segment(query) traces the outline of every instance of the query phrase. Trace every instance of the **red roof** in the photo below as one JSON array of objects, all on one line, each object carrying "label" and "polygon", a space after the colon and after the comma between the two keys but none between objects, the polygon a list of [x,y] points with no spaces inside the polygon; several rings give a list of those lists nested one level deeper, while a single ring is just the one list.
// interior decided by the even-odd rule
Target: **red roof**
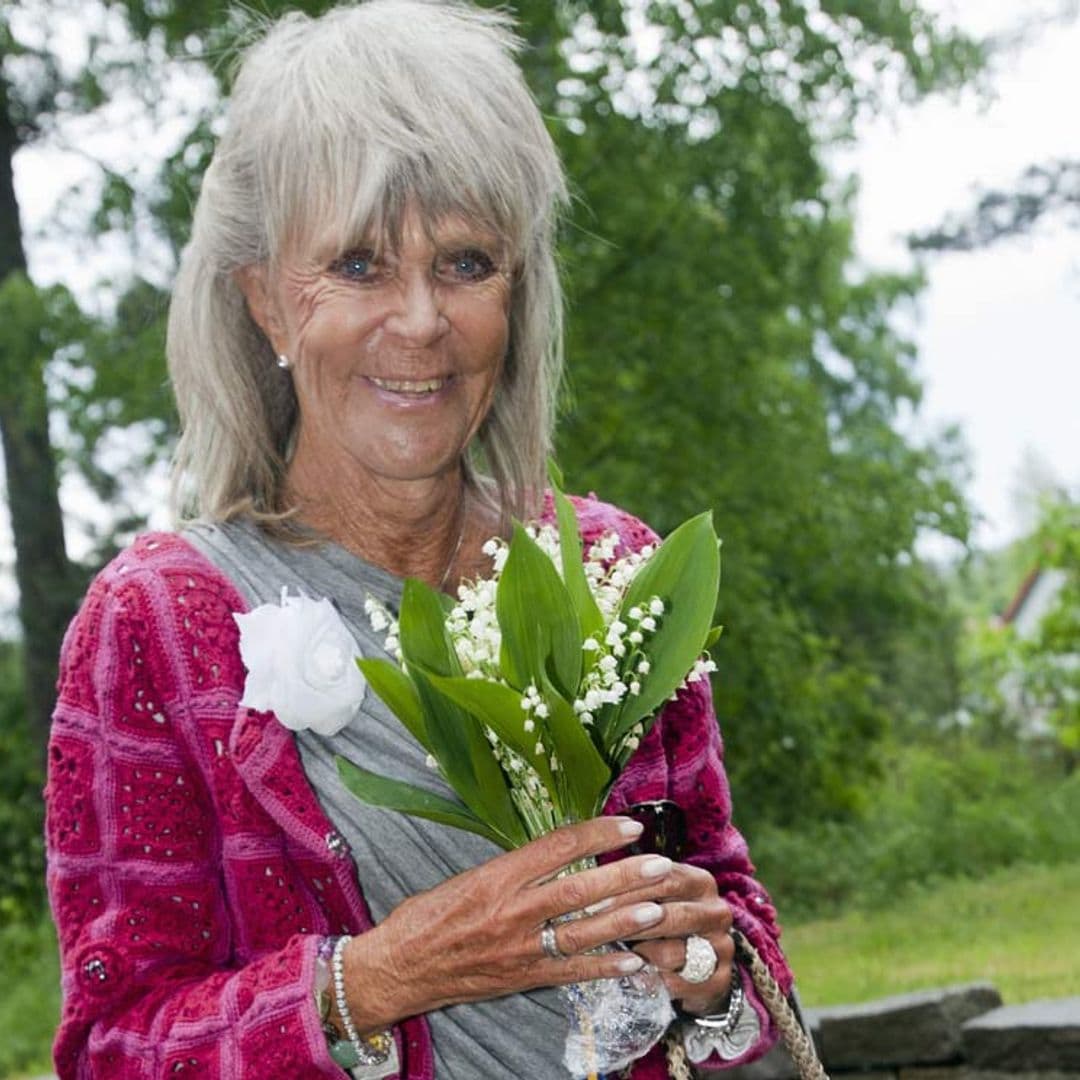
[{"label": "red roof", "polygon": [[1013,622],[1029,596],[1042,571],[1041,567],[1035,565],[1029,572],[1024,579],[1013,598],[1002,615],[1000,620],[1004,624],[1009,624]]}]

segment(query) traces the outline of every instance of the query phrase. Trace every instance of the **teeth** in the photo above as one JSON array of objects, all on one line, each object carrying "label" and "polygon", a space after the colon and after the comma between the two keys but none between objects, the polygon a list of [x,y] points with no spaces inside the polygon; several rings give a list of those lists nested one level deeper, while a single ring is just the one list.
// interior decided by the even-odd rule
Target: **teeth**
[{"label": "teeth", "polygon": [[443,386],[446,380],[438,378],[420,381],[390,380],[371,377],[371,381],[380,388],[393,392],[417,394],[435,392]]}]

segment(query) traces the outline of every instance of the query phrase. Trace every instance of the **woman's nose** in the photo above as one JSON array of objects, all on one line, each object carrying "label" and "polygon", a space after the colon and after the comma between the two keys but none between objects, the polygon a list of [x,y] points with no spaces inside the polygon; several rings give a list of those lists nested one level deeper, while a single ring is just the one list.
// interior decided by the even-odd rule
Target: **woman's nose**
[{"label": "woman's nose", "polygon": [[402,277],[399,281],[396,304],[385,324],[386,330],[416,346],[426,345],[440,337],[449,325],[443,312],[437,284],[429,273],[418,271]]}]

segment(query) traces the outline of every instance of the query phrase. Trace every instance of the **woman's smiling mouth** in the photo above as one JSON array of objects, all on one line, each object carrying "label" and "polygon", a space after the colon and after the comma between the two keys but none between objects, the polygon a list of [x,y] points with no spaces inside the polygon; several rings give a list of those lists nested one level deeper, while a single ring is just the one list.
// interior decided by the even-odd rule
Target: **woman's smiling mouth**
[{"label": "woman's smiling mouth", "polygon": [[451,377],[443,377],[420,380],[408,380],[386,379],[372,376],[368,376],[369,381],[379,389],[396,394],[401,394],[420,397],[435,393],[440,390],[449,383]]}]

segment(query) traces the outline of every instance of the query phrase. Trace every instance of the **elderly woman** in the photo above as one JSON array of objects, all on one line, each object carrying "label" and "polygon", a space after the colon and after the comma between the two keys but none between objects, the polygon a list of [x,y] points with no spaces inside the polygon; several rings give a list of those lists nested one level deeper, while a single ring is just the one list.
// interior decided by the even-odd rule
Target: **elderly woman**
[{"label": "elderly woman", "polygon": [[[769,1017],[733,962],[732,922],[755,944],[785,989],[790,985],[772,912],[732,823],[718,735],[705,682],[680,693],[625,768],[601,819],[573,825],[509,854],[480,837],[359,804],[344,794],[333,763],[339,753],[371,769],[449,794],[424,764],[424,751],[371,692],[346,728],[334,736],[289,731],[271,714],[240,707],[245,678],[233,615],[292,591],[332,599],[366,656],[384,654],[362,611],[369,593],[394,610],[407,575],[449,592],[491,566],[480,546],[517,519],[551,515],[542,487],[560,365],[560,297],[552,242],[565,184],[551,140],[512,58],[517,45],[505,15],[417,0],[373,0],[313,19],[287,16],[245,52],[223,136],[204,180],[170,310],[168,354],[183,426],[175,476],[182,532],[142,536],[97,577],[65,640],[47,786],[50,894],[62,944],[64,1011],[54,1051],[60,1077],[212,1076],[254,1078],[337,1076],[432,1078],[559,1077],[566,1020],[555,987],[656,965],[681,1011],[677,1026],[714,1068],[760,1055],[775,1038]],[[680,803],[688,818],[684,861],[624,851],[642,832],[626,808],[660,798]],[[650,542],[652,533],[629,515],[592,499],[576,504],[586,541],[614,531],[624,551]],[[633,1066],[636,1080],[667,1075],[661,1047]],[[607,856],[600,867],[560,878],[561,869],[587,855]],[[613,941],[631,941],[635,951],[594,949]]]}]

